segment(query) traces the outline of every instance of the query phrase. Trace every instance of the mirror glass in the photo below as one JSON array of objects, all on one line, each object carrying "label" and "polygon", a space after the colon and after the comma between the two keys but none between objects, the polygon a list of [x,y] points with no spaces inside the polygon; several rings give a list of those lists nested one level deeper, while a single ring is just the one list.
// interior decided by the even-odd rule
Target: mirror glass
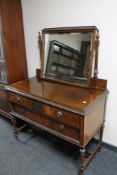
[{"label": "mirror glass", "polygon": [[78,83],[83,83],[88,80],[89,76],[89,71],[90,59],[92,47],[92,32],[77,32],[73,33],[45,33],[44,35],[44,39],[43,48],[44,46],[43,53],[44,60],[43,63],[43,71],[42,76],[50,79],[54,79],[64,81]]}]

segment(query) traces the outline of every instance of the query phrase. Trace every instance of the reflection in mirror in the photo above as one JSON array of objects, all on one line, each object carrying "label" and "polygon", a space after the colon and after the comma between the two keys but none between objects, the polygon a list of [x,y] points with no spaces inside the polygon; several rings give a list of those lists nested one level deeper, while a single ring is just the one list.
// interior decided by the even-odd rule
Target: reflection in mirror
[{"label": "reflection in mirror", "polygon": [[47,77],[62,80],[64,80],[76,82],[80,80],[87,80],[89,71],[89,67],[90,55],[91,46],[92,32],[88,32],[84,33],[72,33],[64,34],[66,33],[60,34],[45,34],[45,39],[44,58],[44,75]]}]

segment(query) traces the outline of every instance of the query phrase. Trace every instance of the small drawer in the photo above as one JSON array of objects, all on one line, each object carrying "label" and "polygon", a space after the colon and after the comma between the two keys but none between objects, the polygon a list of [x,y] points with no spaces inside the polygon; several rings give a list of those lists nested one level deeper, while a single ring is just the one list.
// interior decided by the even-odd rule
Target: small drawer
[{"label": "small drawer", "polygon": [[49,105],[44,104],[43,107],[43,115],[48,116],[46,117],[50,117],[50,118],[62,123],[67,124],[67,125],[75,128],[79,128],[80,126],[80,115],[75,114],[71,112],[64,110],[54,107],[53,107]]},{"label": "small drawer", "polygon": [[23,106],[29,108],[27,109],[32,109],[32,105],[33,101],[31,99],[24,97],[23,96],[12,93],[8,93],[8,97],[9,101],[19,104],[21,104]]},{"label": "small drawer", "polygon": [[[36,123],[41,125],[43,130],[45,126],[46,127],[45,130],[46,130],[50,129],[51,131],[49,132],[56,132],[55,135],[60,136],[61,134],[61,137],[66,137],[66,135],[69,139],[75,139],[73,140],[79,141],[79,129],[74,128],[70,127],[63,123],[57,122],[59,121],[52,120],[52,118],[47,118],[49,117],[39,115],[34,113],[29,110],[25,109],[27,108],[22,108],[22,106],[17,104],[13,104],[13,110],[18,114],[19,114],[25,118],[29,119],[32,122],[30,123],[36,122]],[[20,119],[20,116],[19,117]]]}]

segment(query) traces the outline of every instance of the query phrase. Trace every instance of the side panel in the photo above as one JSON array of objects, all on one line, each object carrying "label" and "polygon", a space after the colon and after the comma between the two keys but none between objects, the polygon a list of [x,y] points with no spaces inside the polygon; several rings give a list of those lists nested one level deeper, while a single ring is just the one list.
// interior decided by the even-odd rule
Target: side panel
[{"label": "side panel", "polygon": [[95,137],[95,135],[100,128],[101,126],[104,122],[104,118],[105,104],[105,97],[101,99],[100,99],[97,104],[94,108],[95,109],[92,109],[90,113],[84,117],[84,144],[85,146],[94,135]]}]

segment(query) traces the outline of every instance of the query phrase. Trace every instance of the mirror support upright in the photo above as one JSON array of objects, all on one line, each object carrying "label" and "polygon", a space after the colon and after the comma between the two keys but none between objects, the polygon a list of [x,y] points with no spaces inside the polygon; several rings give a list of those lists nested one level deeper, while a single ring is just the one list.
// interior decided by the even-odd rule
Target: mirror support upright
[{"label": "mirror support upright", "polygon": [[96,35],[95,48],[95,61],[94,74],[95,83],[95,87],[97,87],[98,71],[98,59],[99,45],[99,33],[98,29]]}]

